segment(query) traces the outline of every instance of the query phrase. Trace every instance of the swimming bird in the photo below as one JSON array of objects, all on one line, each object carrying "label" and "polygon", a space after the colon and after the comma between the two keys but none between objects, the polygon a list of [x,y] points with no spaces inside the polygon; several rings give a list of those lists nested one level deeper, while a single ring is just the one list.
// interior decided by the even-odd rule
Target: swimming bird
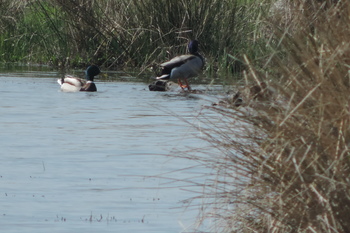
[{"label": "swimming bird", "polygon": [[85,72],[85,76],[86,80],[69,75],[64,75],[66,76],[62,78],[57,80],[57,81],[61,86],[61,91],[66,92],[74,92],[83,91],[92,92],[97,91],[96,85],[95,85],[94,81],[94,77],[100,73],[100,70],[98,66],[92,65],[87,68]]},{"label": "swimming bird", "polygon": [[[191,40],[188,45],[188,50],[190,54],[185,55],[181,55],[173,58],[171,60],[161,64],[162,70],[161,75],[155,79],[165,80],[170,79],[177,79],[180,86],[184,91],[186,87],[188,91],[191,91],[191,88],[188,83],[187,79],[199,75],[204,66],[204,59],[198,52],[198,48],[199,42],[196,40]],[[181,81],[184,80],[185,84]]]}]

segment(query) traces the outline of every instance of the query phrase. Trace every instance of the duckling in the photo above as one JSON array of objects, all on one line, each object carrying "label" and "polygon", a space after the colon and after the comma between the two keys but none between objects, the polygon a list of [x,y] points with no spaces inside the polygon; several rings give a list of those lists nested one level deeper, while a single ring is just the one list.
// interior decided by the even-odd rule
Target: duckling
[{"label": "duckling", "polygon": [[217,103],[213,103],[212,106],[218,106],[233,107],[239,107],[244,104],[241,95],[240,91],[239,91],[234,95],[230,95],[227,97],[222,99],[218,102]]},{"label": "duckling", "polygon": [[270,86],[269,88],[265,82],[261,82],[260,84],[250,87],[250,93],[253,98],[254,99],[262,101],[262,100],[266,100],[271,99],[274,93],[274,91]]},{"label": "duckling", "polygon": [[[177,79],[180,86],[184,91],[186,87],[188,91],[191,91],[191,87],[188,83],[187,79],[199,75],[204,66],[205,61],[203,57],[198,53],[198,48],[199,42],[196,40],[191,40],[188,45],[188,50],[190,54],[182,55],[175,57],[169,61],[161,64],[162,70],[161,75],[155,78],[160,80]],[[183,85],[182,79],[185,83]]]},{"label": "duckling", "polygon": [[97,91],[96,85],[95,85],[94,81],[94,77],[100,73],[100,68],[94,65],[93,65],[91,66],[90,66],[86,69],[85,74],[86,80],[81,79],[70,75],[66,75],[62,78],[57,80],[57,81],[61,86],[61,91],[66,92],[74,92],[83,91],[92,92]]}]

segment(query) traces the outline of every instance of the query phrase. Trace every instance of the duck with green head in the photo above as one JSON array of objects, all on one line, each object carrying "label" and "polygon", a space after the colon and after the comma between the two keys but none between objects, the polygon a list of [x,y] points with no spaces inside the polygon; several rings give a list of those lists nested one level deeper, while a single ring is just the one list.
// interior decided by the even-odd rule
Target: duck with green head
[{"label": "duck with green head", "polygon": [[[182,55],[175,57],[169,61],[161,64],[162,71],[159,77],[156,77],[156,79],[161,80],[177,80],[180,86],[184,91],[187,87],[188,92],[192,90],[188,83],[187,79],[194,77],[199,75],[203,68],[205,62],[203,57],[199,54],[198,49],[199,43],[196,39],[189,42],[188,47],[189,54],[185,55]],[[186,82],[184,85],[182,81]]]},{"label": "duck with green head", "polygon": [[70,75],[66,75],[62,78],[57,80],[57,81],[61,86],[61,91],[66,92],[75,92],[82,91],[93,92],[97,91],[96,85],[95,85],[94,81],[94,77],[101,73],[99,67],[95,66],[96,65],[91,65],[86,69],[85,74],[85,80],[80,78],[75,77]]}]

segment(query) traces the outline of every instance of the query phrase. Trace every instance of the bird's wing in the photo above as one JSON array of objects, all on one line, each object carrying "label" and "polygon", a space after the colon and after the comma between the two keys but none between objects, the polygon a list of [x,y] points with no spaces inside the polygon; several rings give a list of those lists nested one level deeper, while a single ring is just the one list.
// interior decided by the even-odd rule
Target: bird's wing
[{"label": "bird's wing", "polygon": [[195,55],[181,55],[176,57],[175,57],[170,60],[166,62],[161,64],[160,66],[168,69],[172,69],[172,68],[180,66],[185,63],[189,60],[190,60],[196,57]]},{"label": "bird's wing", "polygon": [[198,75],[201,71],[203,67],[203,62],[200,57],[195,56],[189,60],[185,63],[179,67],[175,67],[171,72],[171,77],[172,79],[187,78],[193,77]]},{"label": "bird's wing", "polygon": [[[82,79],[78,78],[75,77],[70,75],[66,75],[63,82],[77,87],[81,87],[81,86],[85,85],[86,81]],[[59,79],[58,82],[60,82]]]}]

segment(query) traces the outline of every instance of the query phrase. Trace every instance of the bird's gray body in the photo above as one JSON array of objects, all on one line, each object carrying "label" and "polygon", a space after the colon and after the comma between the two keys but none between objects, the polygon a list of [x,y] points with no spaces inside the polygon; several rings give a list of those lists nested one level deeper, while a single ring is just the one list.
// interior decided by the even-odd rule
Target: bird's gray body
[{"label": "bird's gray body", "polygon": [[203,60],[200,56],[191,54],[189,55],[184,55],[178,56],[174,58],[167,62],[161,64],[160,66],[163,67],[163,70],[167,70],[171,72],[166,72],[166,74],[163,74],[159,77],[156,79],[187,79],[199,75],[202,69],[204,64]]}]

